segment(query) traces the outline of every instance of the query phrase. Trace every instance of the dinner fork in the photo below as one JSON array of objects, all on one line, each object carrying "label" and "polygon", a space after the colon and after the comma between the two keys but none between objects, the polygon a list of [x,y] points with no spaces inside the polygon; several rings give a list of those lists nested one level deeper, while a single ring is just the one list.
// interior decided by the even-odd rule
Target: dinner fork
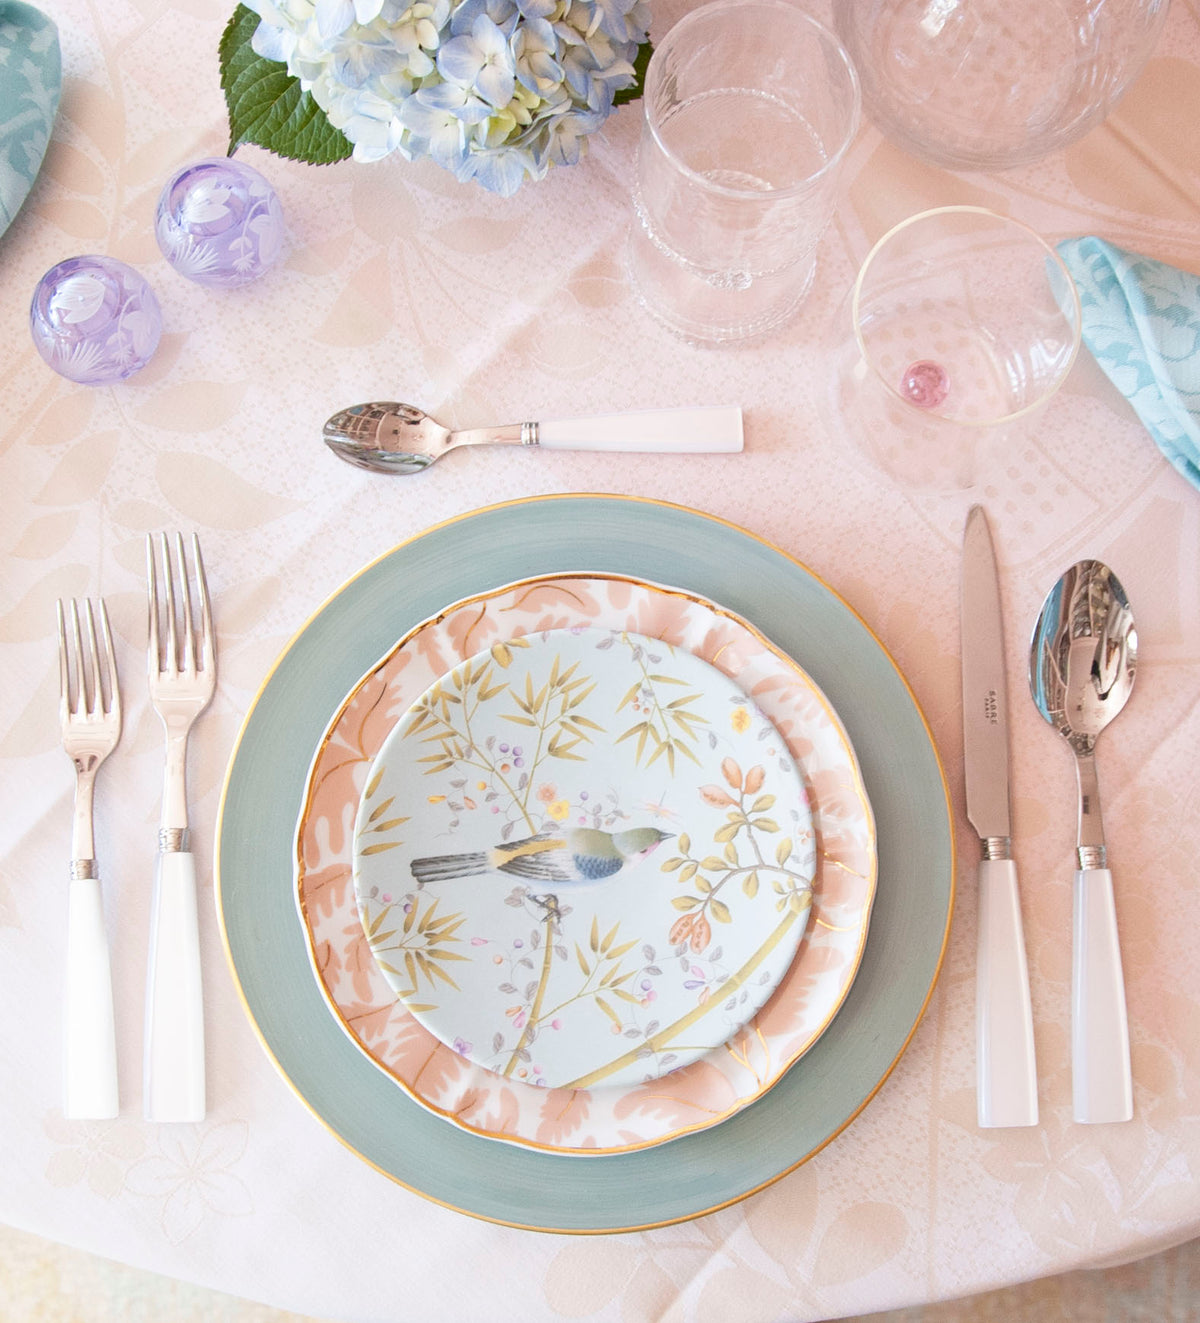
[{"label": "dinner fork", "polygon": [[105,929],[102,894],[96,863],[93,824],[94,781],[99,766],[118,744],[121,731],[121,705],[110,626],[104,601],[98,601],[103,653],[99,646],[92,600],[85,600],[82,615],[77,600],[70,601],[70,635],[62,599],[56,603],[60,678],[60,720],[63,748],[74,764],[76,780],[67,922],[67,961],[64,1000],[63,1042],[64,1056],[64,1116],[75,1119],[107,1119],[119,1115],[115,1032],[109,950]]},{"label": "dinner fork", "polygon": [[147,539],[148,621],[148,676],[151,701],[162,722],[166,739],[166,759],[158,855],[152,910],[146,997],[144,1060],[144,1116],[151,1121],[198,1121],[205,1115],[205,1066],[203,1009],[194,856],[190,850],[186,793],[186,752],[190,728],[212,699],[216,677],[215,648],[210,600],[198,538],[191,538],[198,606],[194,607],[183,536],[175,534],[173,552],[167,534],[159,535],[157,553],[153,536]]}]

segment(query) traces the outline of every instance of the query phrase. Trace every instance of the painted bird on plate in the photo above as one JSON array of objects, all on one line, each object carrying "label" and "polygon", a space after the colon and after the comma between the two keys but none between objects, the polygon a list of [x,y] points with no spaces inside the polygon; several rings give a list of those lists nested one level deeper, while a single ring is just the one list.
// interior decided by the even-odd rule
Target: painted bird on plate
[{"label": "painted bird on plate", "polygon": [[611,833],[589,828],[573,828],[558,832],[547,832],[510,843],[502,843],[486,851],[412,859],[411,871],[419,886],[496,871],[543,884],[583,886],[602,881],[651,854],[670,834],[648,826]]}]

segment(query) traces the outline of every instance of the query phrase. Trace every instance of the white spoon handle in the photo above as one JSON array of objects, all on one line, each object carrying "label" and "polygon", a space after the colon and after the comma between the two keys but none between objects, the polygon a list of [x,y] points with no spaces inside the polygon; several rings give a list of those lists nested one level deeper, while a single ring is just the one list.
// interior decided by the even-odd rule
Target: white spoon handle
[{"label": "white spoon handle", "polygon": [[1130,1053],[1124,985],[1115,910],[1111,871],[1106,868],[1076,870],[1074,887],[1072,1029],[1073,1116],[1077,1123],[1097,1123],[1129,1121],[1133,1113]]},{"label": "white spoon handle", "polygon": [[545,449],[582,450],[621,452],[703,453],[735,453],[743,450],[742,410],[735,406],[717,406],[632,412],[538,422],[538,445]]},{"label": "white spoon handle", "polygon": [[978,1126],[990,1128],[1037,1125],[1038,1118],[1037,1081],[1030,993],[1015,862],[1011,860],[982,860],[979,866],[979,912],[976,1001]]}]

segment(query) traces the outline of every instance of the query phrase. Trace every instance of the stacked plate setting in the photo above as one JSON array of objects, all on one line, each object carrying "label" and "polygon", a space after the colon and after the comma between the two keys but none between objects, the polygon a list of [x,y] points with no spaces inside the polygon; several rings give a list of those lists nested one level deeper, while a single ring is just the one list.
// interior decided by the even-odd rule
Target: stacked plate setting
[{"label": "stacked plate setting", "polygon": [[517,583],[457,603],[407,634],[346,696],[316,753],[297,830],[297,898],[316,975],[331,1011],[361,1050],[415,1100],[458,1126],[494,1138],[562,1153],[593,1155],[646,1147],[722,1121],[764,1094],[816,1040],[846,997],[864,949],[876,875],[873,819],[851,744],[828,701],[803,670],[745,622],[692,594],[617,575],[552,575]]},{"label": "stacked plate setting", "polygon": [[[896,665],[856,613],[806,567],[752,533],[681,505],[611,496],[562,494],[488,506],[427,530],[366,566],[319,607],[278,659],[248,713],[228,768],[217,832],[214,891],[229,962],[247,1011],[269,1056],[314,1118],[378,1172],[435,1202],[494,1222],[558,1232],[622,1232],[691,1219],[747,1197],[811,1158],[862,1112],[904,1054],[931,996],[946,949],[954,890],[954,835],[946,782],[928,727]],[[470,734],[455,702],[466,694]]]}]

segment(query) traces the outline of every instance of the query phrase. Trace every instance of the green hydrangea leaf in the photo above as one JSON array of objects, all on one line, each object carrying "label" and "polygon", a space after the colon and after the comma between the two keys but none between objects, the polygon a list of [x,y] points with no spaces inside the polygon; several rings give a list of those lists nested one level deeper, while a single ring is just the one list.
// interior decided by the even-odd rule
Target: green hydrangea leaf
[{"label": "green hydrangea leaf", "polygon": [[250,44],[260,17],[243,4],[239,4],[222,35],[219,47],[220,78],[227,105],[230,129],[229,155],[245,142],[255,144],[285,158],[316,164],[328,164],[348,158],[352,153],[352,143],[333,126],[308,92],[301,90],[299,79],[289,74],[285,64],[259,57]]},{"label": "green hydrangea leaf", "polygon": [[639,46],[634,62],[635,78],[634,84],[615,93],[613,99],[614,108],[638,99],[643,95],[646,73],[653,50],[651,42],[647,40]]}]

